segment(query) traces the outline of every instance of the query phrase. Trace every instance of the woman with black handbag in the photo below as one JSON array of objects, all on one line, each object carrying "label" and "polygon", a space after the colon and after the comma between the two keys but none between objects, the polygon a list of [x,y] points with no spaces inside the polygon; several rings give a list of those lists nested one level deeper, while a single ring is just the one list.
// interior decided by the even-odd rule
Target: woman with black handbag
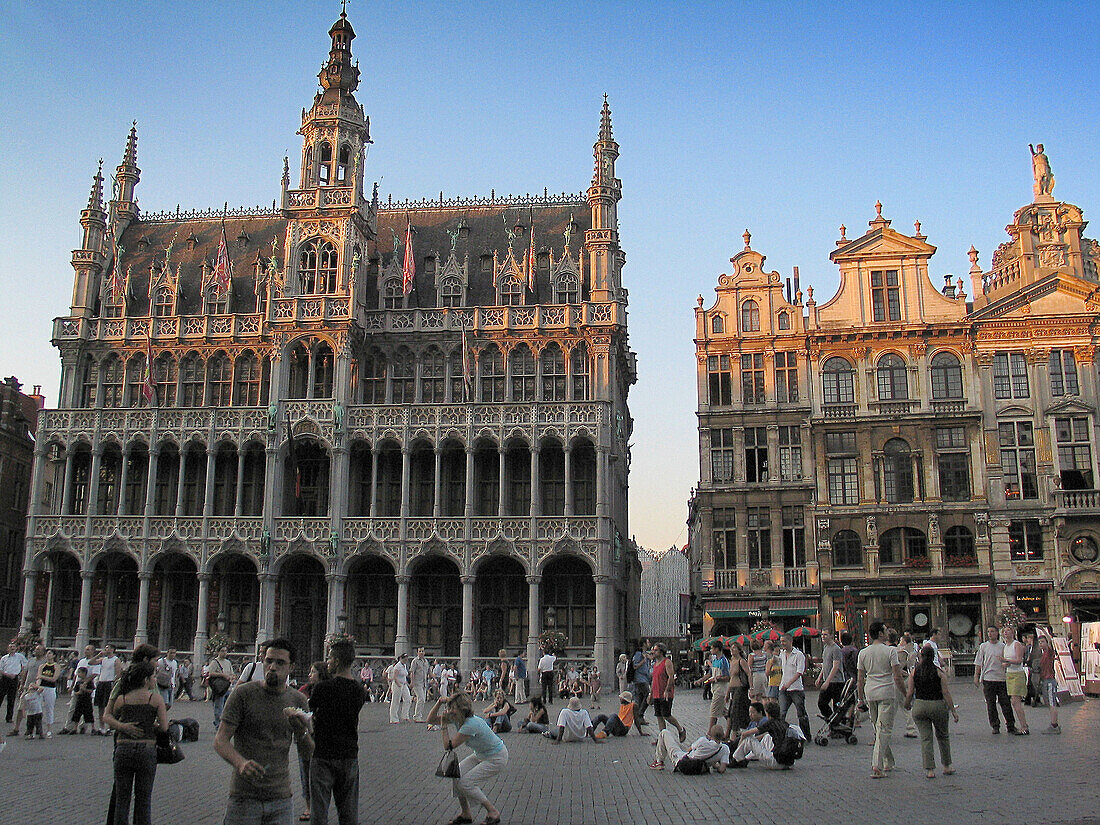
[{"label": "woman with black handbag", "polygon": [[133,796],[133,825],[151,825],[151,797],[157,762],[157,733],[166,734],[168,729],[166,706],[156,688],[155,669],[149,661],[132,664],[122,676],[119,695],[113,699],[104,714],[104,722],[117,732],[114,760],[116,812],[115,825],[127,824],[131,797]]},{"label": "woman with black handbag", "polygon": [[[452,777],[454,795],[460,803],[460,814],[447,825],[468,825],[473,822],[470,804],[471,800],[486,809],[486,816],[482,825],[500,825],[500,812],[487,798],[479,786],[485,780],[500,773],[508,763],[508,752],[502,739],[494,733],[485,720],[473,714],[468,695],[458,693],[450,698],[440,697],[431,709],[427,721],[429,725],[436,724],[441,725],[443,743],[446,751],[444,759],[448,762],[453,760],[452,750],[465,742],[473,752],[458,763],[458,776],[453,776],[453,769],[448,770],[442,761],[438,773]],[[458,731],[452,734],[450,724],[457,725]]]}]

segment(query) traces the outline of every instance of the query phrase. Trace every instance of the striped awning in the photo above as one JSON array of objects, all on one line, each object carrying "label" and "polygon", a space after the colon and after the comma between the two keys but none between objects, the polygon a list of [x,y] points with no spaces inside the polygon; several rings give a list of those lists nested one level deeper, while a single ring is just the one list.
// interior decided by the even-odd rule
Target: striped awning
[{"label": "striped awning", "polygon": [[704,606],[704,611],[714,618],[745,618],[759,616],[762,605],[766,605],[770,616],[804,616],[813,615],[819,612],[819,605],[817,599],[801,598],[780,598],[776,599],[742,599],[720,600],[709,602]]}]

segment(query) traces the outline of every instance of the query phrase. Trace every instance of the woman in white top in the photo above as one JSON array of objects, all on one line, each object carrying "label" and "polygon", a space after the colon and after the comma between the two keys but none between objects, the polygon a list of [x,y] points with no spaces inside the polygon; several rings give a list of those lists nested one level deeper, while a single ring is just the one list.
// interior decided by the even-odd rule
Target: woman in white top
[{"label": "woman in white top", "polygon": [[1025,646],[1016,639],[1016,628],[1006,625],[1001,631],[1004,646],[1001,656],[1005,666],[1007,691],[1010,697],[1013,710],[1017,723],[1014,735],[1030,735],[1023,707],[1023,700],[1027,690],[1027,677],[1023,662],[1025,654]]}]

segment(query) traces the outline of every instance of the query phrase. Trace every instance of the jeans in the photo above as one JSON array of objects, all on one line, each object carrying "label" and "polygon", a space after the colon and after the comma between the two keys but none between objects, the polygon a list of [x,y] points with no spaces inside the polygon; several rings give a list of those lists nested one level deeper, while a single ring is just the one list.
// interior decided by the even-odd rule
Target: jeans
[{"label": "jeans", "polygon": [[810,724],[805,705],[805,694],[803,690],[781,690],[779,698],[780,718],[786,720],[787,713],[791,705],[795,705],[798,723],[807,739],[810,737]]},{"label": "jeans", "polygon": [[868,700],[869,716],[875,731],[875,740],[872,758],[872,768],[881,771],[893,768],[895,763],[892,752],[891,743],[893,724],[897,706],[894,698],[882,700]]},{"label": "jeans", "polygon": [[220,724],[221,716],[229,693],[228,691],[212,699],[213,706],[214,724],[216,730]]},{"label": "jeans", "polygon": [[266,800],[229,796],[224,825],[292,825],[293,817],[292,797],[281,799]]},{"label": "jeans", "polygon": [[495,718],[491,723],[492,730],[496,733],[506,733],[512,730],[510,719],[506,714]]},{"label": "jeans", "polygon": [[335,803],[339,825],[355,825],[358,821],[359,795],[359,766],[357,757],[341,759],[327,759],[314,757],[310,763],[310,809],[312,822],[327,825],[330,795]]},{"label": "jeans", "polygon": [[927,700],[915,699],[912,708],[912,716],[919,733],[923,766],[925,771],[934,771],[936,767],[933,744],[933,730],[939,746],[941,762],[944,767],[952,766],[952,760],[949,735],[948,709],[945,700]]},{"label": "jeans", "polygon": [[997,714],[998,703],[1008,731],[1012,733],[1016,729],[1014,716],[1005,681],[982,680],[982,687],[987,707],[988,720],[993,731],[1000,731],[1000,721]]},{"label": "jeans", "polygon": [[604,732],[609,735],[620,736],[625,736],[629,732],[618,715],[598,714],[593,721],[593,730],[595,731],[602,723],[604,726]]},{"label": "jeans", "polygon": [[549,731],[549,726],[544,724],[526,721],[523,721],[518,727],[518,731],[529,733],[541,734]]},{"label": "jeans", "polygon": [[10,725],[13,720],[13,713],[16,703],[18,684],[18,676],[12,676],[0,675],[0,703],[7,699],[6,722]]},{"label": "jeans", "polygon": [[172,704],[173,698],[174,690],[171,686],[166,688],[160,687],[158,685],[158,690],[166,706],[166,709],[170,709]]},{"label": "jeans", "polygon": [[300,773],[301,793],[308,810],[310,804],[310,761],[303,758],[302,752],[299,748],[298,753]]},{"label": "jeans", "polygon": [[650,684],[645,682],[635,681],[633,685],[633,691],[635,699],[636,711],[636,718],[639,723],[644,723],[645,712],[649,705]]},{"label": "jeans", "polygon": [[157,767],[155,744],[149,743],[119,740],[114,751],[115,817],[115,825],[128,825],[131,797],[133,798],[133,825],[151,825],[151,795]]}]

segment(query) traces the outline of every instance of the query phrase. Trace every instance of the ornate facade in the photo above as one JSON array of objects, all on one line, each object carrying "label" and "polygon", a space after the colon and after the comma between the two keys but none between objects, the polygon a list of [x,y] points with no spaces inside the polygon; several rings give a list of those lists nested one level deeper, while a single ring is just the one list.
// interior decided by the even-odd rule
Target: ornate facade
[{"label": "ornate facade", "polygon": [[878,203],[866,234],[849,240],[844,226],[831,257],[841,274],[838,292],[824,304],[799,290],[797,270],[785,287],[748,245],[732,259],[732,274],[719,277],[716,303],[696,308],[701,478],[690,512],[699,596],[718,633],[741,630],[766,607],[774,615],[818,616],[823,625],[862,627],[865,616],[881,616],[894,626],[919,632],[945,626],[959,652],[971,650],[999,609],[1013,603],[1033,620],[1060,625],[1063,615],[1100,609],[1100,491],[1097,484],[1097,335],[1100,245],[1082,235],[1086,224],[1078,207],[1052,199],[1052,177],[1006,227],[1011,239],[995,250],[991,271],[983,271],[971,247],[971,300],[961,280],[934,287],[928,264],[935,250],[917,224],[910,236],[893,229]]},{"label": "ornate facade", "polygon": [[20,382],[14,377],[7,377],[0,384],[0,633],[9,632],[8,639],[19,629],[22,594],[21,573],[34,442],[32,437],[39,409],[44,400],[37,385],[30,395],[23,394]]},{"label": "ornate facade", "polygon": [[54,342],[62,357],[61,400],[40,418],[33,485],[63,491],[29,514],[24,615],[40,616],[56,645],[106,639],[127,645],[147,640],[202,654],[209,634],[219,630],[241,644],[286,633],[305,651],[298,661],[318,659],[325,634],[350,633],[365,653],[425,646],[434,654],[460,657],[464,671],[475,657],[536,645],[539,633],[550,627],[566,632],[571,650],[611,669],[612,655],[636,629],[638,565],[627,531],[628,391],[636,376],[628,340],[616,212],[621,193],[609,107],[604,100],[591,185],[586,194],[396,202],[363,195],[365,149],[370,123],[354,96],[360,73],[350,54],[354,30],[341,13],[315,99],[302,116],[302,150],[297,188],[285,159],[280,206],[270,209],[142,214],[133,193],[138,180],[136,128],[130,132],[111,204],[103,206],[99,174],[81,219],[84,243],[74,252],[75,286],[71,312],[55,321]]}]

